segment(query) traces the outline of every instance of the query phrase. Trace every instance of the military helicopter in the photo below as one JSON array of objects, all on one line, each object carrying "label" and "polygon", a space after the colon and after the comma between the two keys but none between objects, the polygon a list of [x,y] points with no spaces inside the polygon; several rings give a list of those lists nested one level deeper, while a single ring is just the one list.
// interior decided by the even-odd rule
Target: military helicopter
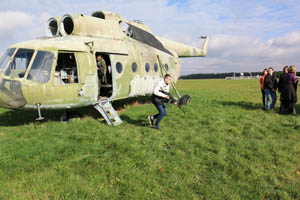
[{"label": "military helicopter", "polygon": [[[14,44],[7,49],[0,59],[0,106],[5,108],[37,110],[39,116],[36,120],[42,120],[41,110],[48,109],[56,110],[61,109],[67,110],[90,106],[94,106],[103,116],[109,125],[119,125],[122,121],[110,103],[113,101],[152,93],[155,83],[161,79],[165,73],[171,74],[175,83],[178,79],[180,71],[180,57],[199,57],[206,56],[209,37],[201,37],[205,40],[202,49],[197,48],[156,36],[151,31],[148,27],[139,20],[129,21],[123,18],[119,14],[101,11],[96,11],[90,16],[82,14],[67,14],[61,17],[51,17],[46,24],[46,37]],[[107,84],[102,84],[97,74],[96,58],[99,54],[104,59],[108,69],[106,74]],[[179,98],[179,93],[174,86]]]}]

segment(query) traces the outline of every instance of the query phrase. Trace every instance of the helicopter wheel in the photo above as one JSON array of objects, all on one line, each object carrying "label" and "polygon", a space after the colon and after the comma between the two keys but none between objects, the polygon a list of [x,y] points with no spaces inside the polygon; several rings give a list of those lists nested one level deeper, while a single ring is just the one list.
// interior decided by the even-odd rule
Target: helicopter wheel
[{"label": "helicopter wheel", "polygon": [[179,105],[181,106],[182,105],[186,105],[190,104],[191,100],[191,97],[189,95],[186,95],[182,96],[179,100]]}]

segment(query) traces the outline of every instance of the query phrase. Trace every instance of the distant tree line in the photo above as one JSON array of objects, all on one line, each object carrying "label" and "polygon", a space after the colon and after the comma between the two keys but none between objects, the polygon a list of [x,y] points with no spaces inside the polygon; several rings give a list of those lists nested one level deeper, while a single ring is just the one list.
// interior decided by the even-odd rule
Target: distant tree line
[{"label": "distant tree line", "polygon": [[[226,77],[241,77],[243,73],[243,76],[251,76],[256,77],[257,75],[259,76],[263,73],[261,72],[229,72],[227,73],[205,73],[193,74],[180,76],[179,79],[223,79]],[[282,75],[282,71],[276,71],[275,74],[278,79],[281,73]],[[300,76],[300,73],[297,73],[297,76]]]}]

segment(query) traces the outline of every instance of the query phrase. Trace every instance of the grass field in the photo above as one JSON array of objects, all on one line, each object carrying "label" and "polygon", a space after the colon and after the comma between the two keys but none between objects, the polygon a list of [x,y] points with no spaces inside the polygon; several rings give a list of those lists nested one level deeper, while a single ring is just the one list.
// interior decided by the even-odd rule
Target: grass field
[{"label": "grass field", "polygon": [[[49,120],[41,124],[34,122],[37,113],[0,109],[0,199],[193,199],[296,199],[300,199],[300,177],[297,173],[300,168],[300,105],[297,105],[298,116],[283,116],[274,111],[269,112],[262,110],[261,97],[258,80],[189,80],[177,82],[177,87],[182,94],[189,94],[192,98],[192,103],[184,108],[186,115],[174,105],[167,106],[167,115],[161,122],[161,132],[147,126],[147,115],[157,113],[152,104],[136,105],[126,104],[120,115],[124,123],[117,127],[110,127],[103,122],[99,122],[100,118],[88,116],[70,123],[61,123],[58,119],[59,113],[44,113]],[[278,111],[279,101],[275,107]]]}]

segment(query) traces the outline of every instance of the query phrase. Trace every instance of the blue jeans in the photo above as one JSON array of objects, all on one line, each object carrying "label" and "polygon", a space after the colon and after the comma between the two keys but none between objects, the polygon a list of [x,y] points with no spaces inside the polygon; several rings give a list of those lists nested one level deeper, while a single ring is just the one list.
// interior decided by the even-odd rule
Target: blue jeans
[{"label": "blue jeans", "polygon": [[[267,101],[266,108],[267,110],[274,109],[276,102],[277,98],[276,91],[273,91],[269,89],[265,89],[265,93],[267,97]],[[271,102],[271,97],[272,99],[272,105]]]},{"label": "blue jeans", "polygon": [[163,104],[154,104],[158,110],[160,112],[152,117],[154,118],[152,119],[157,119],[155,125],[156,128],[160,127],[159,126],[159,124],[163,117],[167,114],[166,112],[165,105]]}]

